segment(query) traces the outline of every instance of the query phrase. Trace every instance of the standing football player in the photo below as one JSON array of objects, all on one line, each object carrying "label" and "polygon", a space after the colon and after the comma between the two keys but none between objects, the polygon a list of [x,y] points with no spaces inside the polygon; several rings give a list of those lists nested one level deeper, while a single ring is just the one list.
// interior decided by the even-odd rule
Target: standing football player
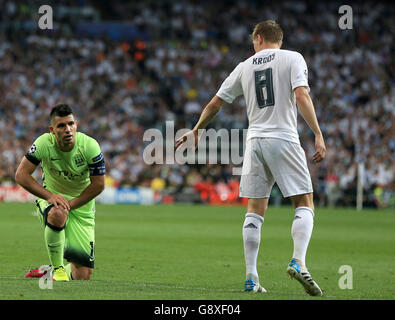
[{"label": "standing football player", "polygon": [[312,278],[306,266],[305,258],[313,227],[314,214],[313,191],[310,174],[308,170],[305,153],[300,144],[297,128],[297,107],[315,136],[315,152],[311,159],[316,163],[324,159],[326,150],[324,140],[316,116],[313,104],[309,95],[308,72],[306,62],[300,53],[281,49],[283,36],[283,32],[279,24],[271,20],[267,20],[256,25],[252,34],[255,55],[238,64],[231,74],[227,77],[216,94],[204,109],[198,122],[192,130],[177,140],[177,148],[187,141],[193,141],[196,148],[198,141],[198,131],[205,128],[225,103],[231,103],[242,94],[245,98],[249,125],[240,186],[240,197],[248,197],[248,206],[243,226],[243,236],[246,271],[245,291],[258,292],[267,292],[260,284],[257,269],[257,259],[261,236],[261,229],[273,184],[277,183],[284,197],[290,197],[295,209],[295,214],[291,231],[294,246],[292,258],[285,271],[301,283],[308,294],[315,296],[322,296],[322,291]]},{"label": "standing football player", "polygon": [[[53,108],[50,114],[49,133],[45,133],[37,138],[22,160],[16,172],[16,182],[29,192],[38,197],[36,201],[38,215],[44,228],[44,237],[53,274],[54,281],[89,280],[94,268],[94,253],[95,199],[105,188],[105,162],[97,141],[81,132],[77,132],[77,122],[74,117],[72,109],[67,104],[60,104]],[[43,171],[43,185],[39,184],[32,175],[40,163]],[[31,271],[24,277],[42,277],[46,271],[40,268]],[[64,258],[70,263],[64,266]]]}]

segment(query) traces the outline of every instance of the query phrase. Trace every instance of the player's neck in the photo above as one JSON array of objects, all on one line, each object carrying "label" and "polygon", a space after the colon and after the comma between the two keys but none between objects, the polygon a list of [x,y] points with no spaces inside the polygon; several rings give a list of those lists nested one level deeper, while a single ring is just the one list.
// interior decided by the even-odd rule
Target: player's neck
[{"label": "player's neck", "polygon": [[281,48],[277,45],[273,44],[274,45],[266,45],[259,48],[258,47],[256,52],[257,53],[263,50],[270,49],[279,49]]},{"label": "player's neck", "polygon": [[277,43],[265,42],[264,42],[259,45],[261,46],[258,46],[256,53],[260,52],[260,51],[268,49],[280,49],[281,45]]},{"label": "player's neck", "polygon": [[69,152],[73,150],[75,143],[75,142],[71,144],[65,144],[58,141],[57,142],[58,146],[61,151],[64,152]]}]

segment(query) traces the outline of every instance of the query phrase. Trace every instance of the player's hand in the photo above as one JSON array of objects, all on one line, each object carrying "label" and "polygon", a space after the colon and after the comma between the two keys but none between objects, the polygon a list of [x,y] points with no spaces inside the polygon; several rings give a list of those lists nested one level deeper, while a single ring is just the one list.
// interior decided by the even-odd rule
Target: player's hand
[{"label": "player's hand", "polygon": [[315,138],[315,147],[316,151],[313,156],[312,159],[315,163],[317,163],[323,160],[325,156],[326,150],[325,143],[322,135],[316,135]]},{"label": "player's hand", "polygon": [[51,197],[47,199],[47,201],[55,206],[55,208],[57,208],[61,207],[69,211],[70,211],[70,207],[69,203],[62,195],[58,194],[52,194],[52,196]]},{"label": "player's hand", "polygon": [[181,148],[184,148],[184,150],[191,147],[195,147],[193,148],[196,149],[198,142],[199,139],[197,130],[191,130],[182,136],[177,140],[176,141],[176,149],[177,151],[181,151]]}]

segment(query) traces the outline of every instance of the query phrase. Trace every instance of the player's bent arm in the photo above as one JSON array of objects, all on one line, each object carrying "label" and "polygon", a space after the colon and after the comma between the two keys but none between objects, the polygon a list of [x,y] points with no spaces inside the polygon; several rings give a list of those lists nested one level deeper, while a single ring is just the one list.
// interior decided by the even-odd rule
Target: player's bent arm
[{"label": "player's bent arm", "polygon": [[188,140],[188,136],[194,136],[195,147],[197,147],[198,141],[198,137],[199,129],[204,129],[220,110],[225,102],[225,101],[215,95],[211,100],[206,106],[202,112],[198,121],[193,129],[185,134],[180,138],[176,142],[176,148],[178,149],[181,145],[183,143]]},{"label": "player's bent arm", "polygon": [[297,87],[294,91],[295,93],[297,105],[304,119],[311,129],[315,135],[315,145],[316,151],[312,158],[313,162],[320,162],[325,157],[326,149],[323,136],[319,126],[314,107],[313,103],[309,94],[306,87]]},{"label": "player's bent arm", "polygon": [[16,171],[15,177],[15,181],[21,186],[29,192],[34,195],[38,197],[43,199],[48,200],[53,194],[37,182],[32,176],[33,173],[38,166],[31,162],[24,156]]},{"label": "player's bent arm", "polygon": [[79,196],[69,201],[70,206],[70,210],[73,210],[78,208],[82,206],[90,201],[96,197],[104,190],[105,186],[105,175],[99,175],[95,176],[90,176],[91,183],[90,184],[87,188],[85,188]]},{"label": "player's bent arm", "polygon": [[311,99],[306,87],[297,87],[294,91],[295,93],[297,105],[304,119],[307,123],[315,135],[322,135],[318,122],[312,100]]},{"label": "player's bent arm", "polygon": [[198,131],[200,129],[204,129],[216,115],[220,110],[225,102],[225,101],[215,95],[212,99],[206,106],[202,112],[200,117],[197,123],[193,129],[194,131]]},{"label": "player's bent arm", "polygon": [[46,200],[57,208],[60,206],[67,210],[71,210],[67,201],[62,195],[58,194],[54,194],[46,189],[41,185],[32,177],[32,173],[34,172],[38,165],[34,164],[25,157],[24,157],[21,162],[16,171],[15,177],[15,181],[20,185],[26,190],[32,194],[42,199]]}]

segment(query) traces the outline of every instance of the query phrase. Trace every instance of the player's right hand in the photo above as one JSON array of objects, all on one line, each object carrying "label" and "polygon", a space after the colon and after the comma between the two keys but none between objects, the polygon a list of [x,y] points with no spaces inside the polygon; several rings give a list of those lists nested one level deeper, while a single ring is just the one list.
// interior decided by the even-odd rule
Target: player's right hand
[{"label": "player's right hand", "polygon": [[55,208],[59,208],[59,206],[69,211],[70,211],[70,207],[69,203],[62,195],[58,194],[52,194],[47,200],[47,201],[55,206]]},{"label": "player's right hand", "polygon": [[313,156],[312,160],[316,163],[317,163],[323,160],[325,156],[326,150],[325,143],[322,135],[316,135],[315,140],[315,147],[316,151]]},{"label": "player's right hand", "polygon": [[176,149],[177,151],[181,151],[182,146],[183,147],[185,151],[185,149],[193,147],[194,149],[197,147],[199,138],[197,130],[191,130],[185,134],[178,139],[177,138],[176,145]]}]

